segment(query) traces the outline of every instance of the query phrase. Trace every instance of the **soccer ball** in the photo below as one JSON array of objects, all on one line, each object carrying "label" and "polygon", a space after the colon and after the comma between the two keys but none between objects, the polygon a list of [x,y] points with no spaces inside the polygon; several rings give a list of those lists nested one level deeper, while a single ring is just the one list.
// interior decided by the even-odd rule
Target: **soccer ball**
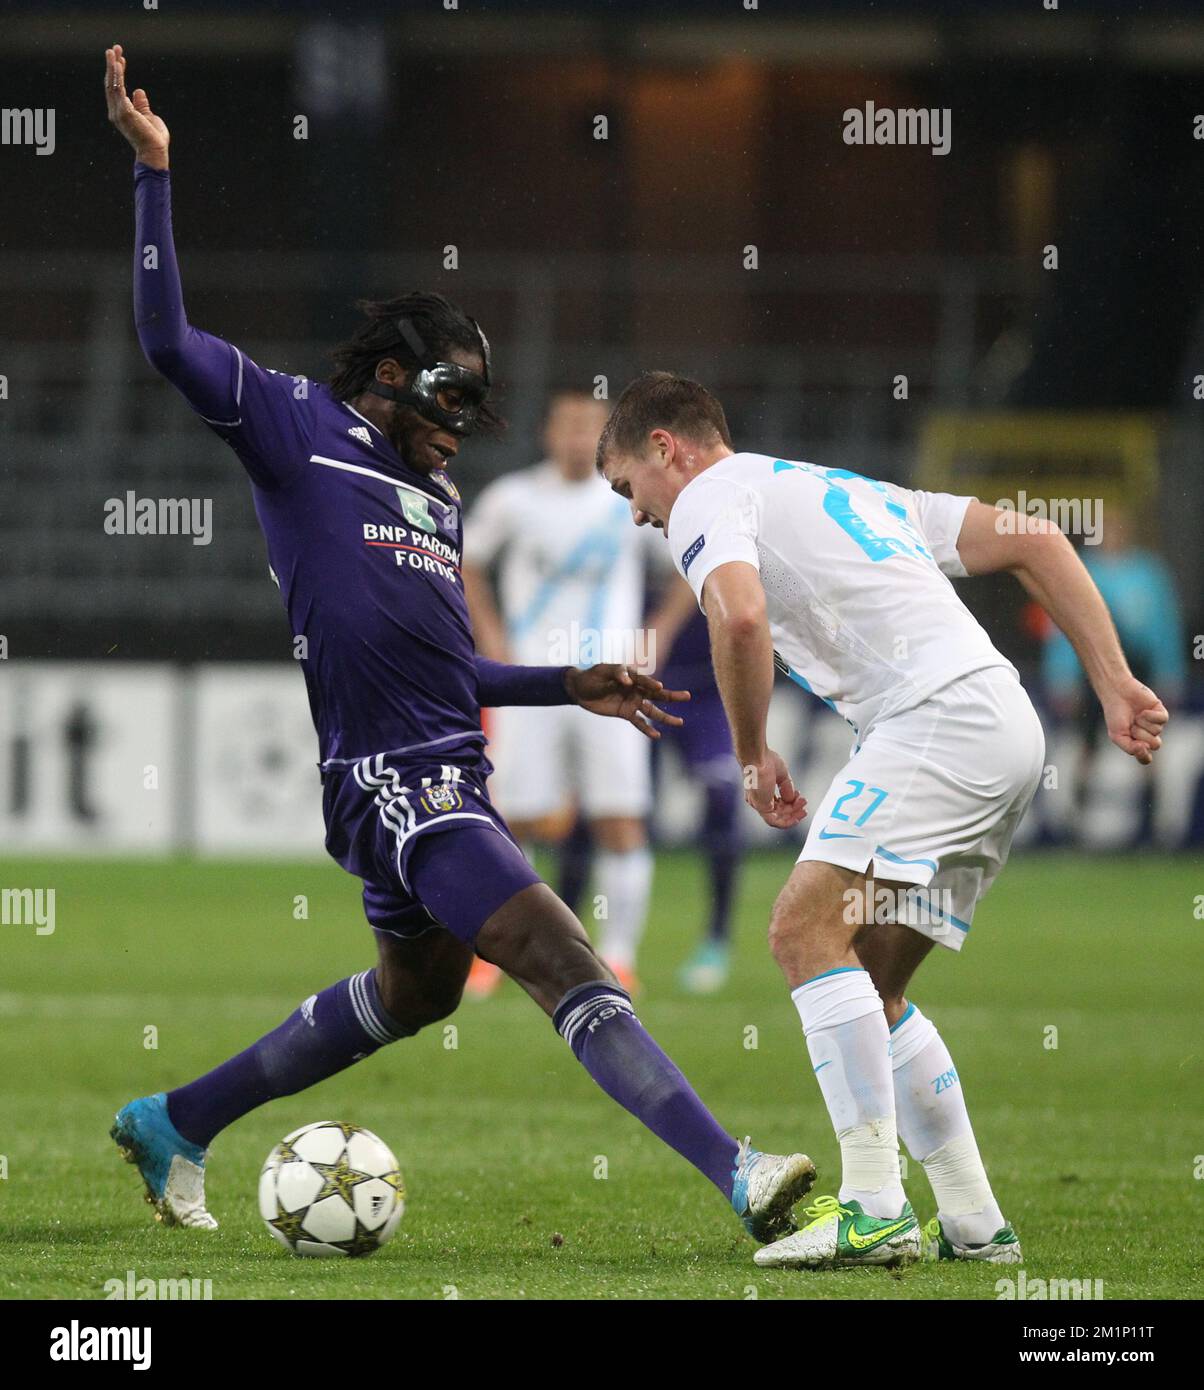
[{"label": "soccer ball", "polygon": [[269,1154],[259,1179],[259,1210],[269,1231],[284,1246],[298,1256],[359,1256],[373,1253],[393,1237],[404,1211],[404,1183],[394,1154],[374,1133],[352,1124],[324,1121],[307,1125],[286,1136]]}]

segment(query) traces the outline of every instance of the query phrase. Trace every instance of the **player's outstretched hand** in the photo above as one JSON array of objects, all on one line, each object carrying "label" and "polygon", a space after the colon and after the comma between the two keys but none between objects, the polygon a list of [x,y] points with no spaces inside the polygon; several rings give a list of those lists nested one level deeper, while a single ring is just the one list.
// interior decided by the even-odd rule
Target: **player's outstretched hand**
[{"label": "player's outstretched hand", "polygon": [[786,829],[798,824],[806,815],[806,801],[797,791],[783,759],[773,749],[767,749],[762,760],[745,766],[745,801],[758,812],[766,823],[775,828]]},{"label": "player's outstretched hand", "polygon": [[1154,754],[1161,746],[1161,737],[1169,717],[1168,711],[1154,692],[1131,675],[1101,698],[1109,736],[1115,744],[1143,765],[1152,764]]},{"label": "player's outstretched hand", "polygon": [[667,690],[659,680],[621,664],[599,664],[586,669],[570,668],[566,675],[566,689],[575,703],[596,714],[625,719],[651,740],[661,737],[654,724],[681,726],[683,719],[662,709],[653,701],[680,702],[691,699],[688,691]]},{"label": "player's outstretched hand", "polygon": [[131,97],[127,96],[125,86],[126,61],[120,44],[106,50],[105,93],[109,120],[125,137],[133,149],[138,160],[152,168],[166,170],[168,165],[169,132],[163,120],[152,112],[148,96],[142,88],[136,89]]}]

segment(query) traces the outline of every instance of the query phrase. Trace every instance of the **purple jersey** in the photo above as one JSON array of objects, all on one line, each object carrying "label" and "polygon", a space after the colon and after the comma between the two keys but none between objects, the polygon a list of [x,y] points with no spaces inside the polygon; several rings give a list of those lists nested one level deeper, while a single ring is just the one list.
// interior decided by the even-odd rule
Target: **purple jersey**
[{"label": "purple jersey", "polygon": [[211,426],[234,447],[252,475],[257,512],[294,635],[306,638],[302,661],[324,766],[341,766],[374,752],[406,753],[459,761],[483,758],[476,656],[461,575],[461,505],[455,485],[440,472],[428,476],[407,468],[383,433],[321,385],[263,371],[239,354],[243,424]]},{"label": "purple jersey", "polygon": [[233,448],[249,474],[274,576],[280,587],[304,672],[324,770],[341,768],[374,753],[456,763],[488,772],[479,705],[568,703],[563,668],[508,667],[476,656],[461,576],[461,503],[456,487],[442,472],[426,475],[407,467],[383,432],[322,385],[260,368],[233,345],[191,326],[185,316],[171,229],[169,175],[136,163],[135,315],[141,344],[150,362],[174,384],[206,423]]}]

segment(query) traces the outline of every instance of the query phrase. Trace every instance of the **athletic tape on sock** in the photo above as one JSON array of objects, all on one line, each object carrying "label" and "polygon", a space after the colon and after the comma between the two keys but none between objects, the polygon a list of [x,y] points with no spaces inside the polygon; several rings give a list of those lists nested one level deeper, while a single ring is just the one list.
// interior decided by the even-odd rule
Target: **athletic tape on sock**
[{"label": "athletic tape on sock", "polygon": [[898,1187],[900,1183],[899,1156],[895,1122],[885,1117],[842,1131],[838,1136],[842,1158],[842,1189],[850,1188],[873,1193],[885,1188]]},{"label": "athletic tape on sock", "polygon": [[981,1212],[994,1199],[973,1134],[969,1133],[953,1139],[923,1160],[923,1166],[937,1198],[941,1213],[956,1218]]}]

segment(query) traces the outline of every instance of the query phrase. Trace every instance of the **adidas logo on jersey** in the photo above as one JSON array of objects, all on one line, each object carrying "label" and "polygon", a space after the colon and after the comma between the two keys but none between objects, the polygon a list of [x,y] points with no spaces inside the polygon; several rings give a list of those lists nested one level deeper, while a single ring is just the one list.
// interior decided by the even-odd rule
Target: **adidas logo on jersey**
[{"label": "adidas logo on jersey", "polygon": [[369,431],[366,427],[360,426],[348,428],[349,435],[366,444],[371,444],[371,436]]}]

